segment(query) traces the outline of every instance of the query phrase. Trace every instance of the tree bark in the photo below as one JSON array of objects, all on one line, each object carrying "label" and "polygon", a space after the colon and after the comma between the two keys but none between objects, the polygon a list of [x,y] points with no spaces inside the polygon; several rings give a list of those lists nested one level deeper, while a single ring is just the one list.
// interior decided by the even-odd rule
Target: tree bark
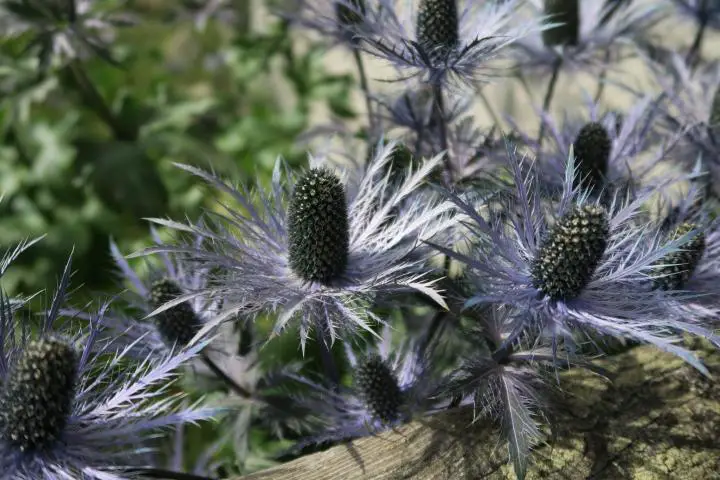
[{"label": "tree bark", "polygon": [[[714,380],[706,378],[674,357],[649,347],[639,347],[597,363],[614,373],[612,383],[579,369],[561,373],[557,397],[565,399],[561,404],[555,403],[555,428],[546,443],[533,451],[528,479],[653,479],[720,479],[720,385]],[[472,411],[459,409],[414,422],[398,430],[339,446],[242,478],[246,480],[454,479],[513,479],[514,475],[507,461],[507,448],[500,438],[496,427],[483,421],[469,427]],[[720,355],[705,345],[695,344],[695,348],[717,378],[720,374]]]}]

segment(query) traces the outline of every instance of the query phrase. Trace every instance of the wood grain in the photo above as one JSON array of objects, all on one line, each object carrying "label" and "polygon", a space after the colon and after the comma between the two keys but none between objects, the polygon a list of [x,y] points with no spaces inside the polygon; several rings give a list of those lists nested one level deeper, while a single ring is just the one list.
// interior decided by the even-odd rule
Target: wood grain
[{"label": "wood grain", "polygon": [[[720,479],[720,387],[673,357],[648,347],[640,347],[598,363],[614,373],[613,382],[604,381],[583,371],[575,370],[563,373],[559,387],[566,401],[554,412],[556,419],[555,439],[536,449],[528,479],[660,479],[705,480]],[[241,480],[461,479],[506,479],[514,477],[507,462],[506,449],[493,425],[479,422],[470,428],[471,411],[455,410],[410,424],[398,430],[335,447],[246,477]],[[701,345],[699,351],[716,377],[720,372],[720,357]]]}]

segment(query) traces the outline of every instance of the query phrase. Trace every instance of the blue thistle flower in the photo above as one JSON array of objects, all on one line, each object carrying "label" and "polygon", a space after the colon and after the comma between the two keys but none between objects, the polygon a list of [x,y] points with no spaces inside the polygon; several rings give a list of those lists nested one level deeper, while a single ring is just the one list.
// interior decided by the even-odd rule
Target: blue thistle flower
[{"label": "blue thistle flower", "polygon": [[55,1],[4,0],[0,4],[0,32],[11,38],[27,34],[31,35],[31,46],[37,48],[41,64],[45,67],[49,66],[53,58],[58,58],[64,62],[80,57],[89,53],[99,56],[105,60],[115,64],[109,48],[114,28],[131,24],[131,18],[127,15],[102,11],[96,0]]},{"label": "blue thistle flower", "polygon": [[334,44],[346,45],[351,48],[356,48],[363,37],[378,34],[378,26],[382,25],[383,11],[378,2],[363,0],[294,0],[278,14],[299,27],[317,31]]},{"label": "blue thistle flower", "polygon": [[678,144],[677,135],[664,136],[657,124],[663,116],[659,100],[648,95],[636,101],[621,117],[617,112],[603,113],[596,103],[588,99],[581,112],[566,112],[560,121],[547,114],[540,116],[547,135],[541,150],[534,132],[525,132],[511,121],[522,142],[538,153],[539,171],[544,186],[553,191],[562,191],[565,179],[567,158],[574,153],[577,173],[576,183],[591,191],[595,198],[603,192],[610,196],[618,192],[637,194],[644,189],[654,188],[648,174],[662,161],[668,158],[670,150]]},{"label": "blue thistle flower", "polygon": [[517,41],[514,56],[516,67],[524,73],[533,73],[544,76],[559,67],[565,71],[585,71],[600,72],[612,66],[624,52],[622,47],[642,39],[644,33],[664,16],[665,10],[658,2],[648,5],[637,2],[618,2],[557,1],[531,0],[532,12],[528,21],[537,22],[546,22],[543,33],[527,36]]},{"label": "blue thistle flower", "polygon": [[144,362],[117,368],[126,358],[127,350],[114,350],[107,343],[103,349],[96,346],[101,334],[102,317],[110,306],[105,303],[90,319],[88,328],[70,337],[56,330],[55,325],[63,307],[69,282],[71,264],[69,260],[38,335],[15,320],[6,298],[0,294],[0,321],[4,333],[0,353],[0,375],[5,388],[0,395],[0,463],[7,478],[29,479],[86,478],[91,479],[124,478],[129,469],[149,467],[150,438],[164,427],[211,418],[219,411],[197,407],[179,408],[180,396],[168,398],[165,393],[176,369],[195,355],[200,347],[175,355],[169,355],[158,362]]},{"label": "blue thistle flower", "polygon": [[707,212],[702,207],[702,190],[693,185],[673,209],[666,221],[656,223],[657,236],[672,239],[687,235],[689,239],[682,249],[668,254],[656,262],[653,274],[654,287],[666,291],[678,316],[701,318],[712,326],[717,326],[720,307],[716,299],[720,293],[718,289],[718,280],[720,273],[720,219],[709,220]]},{"label": "blue thistle flower", "polygon": [[541,30],[540,22],[532,20],[521,24],[514,24],[513,20],[521,2],[514,0],[503,2],[475,2],[460,0],[424,0],[419,3],[417,11],[412,8],[403,9],[398,2],[391,0],[379,0],[383,14],[380,19],[383,23],[375,28],[377,34],[364,36],[362,48],[371,54],[388,61],[400,70],[411,72],[411,76],[417,76],[432,84],[445,84],[451,81],[472,85],[491,76],[493,68],[488,62],[505,54],[508,47],[525,35]]},{"label": "blue thistle flower", "polygon": [[[279,313],[274,332],[279,334],[295,317],[299,320],[301,345],[303,349],[312,327],[318,328],[321,339],[333,342],[340,331],[369,330],[373,321],[382,322],[367,308],[367,302],[379,296],[415,290],[428,295],[443,306],[443,302],[423,267],[428,249],[418,243],[418,239],[430,239],[454,222],[450,215],[451,205],[447,202],[424,203],[413,197],[428,176],[442,160],[439,156],[424,163],[415,171],[408,172],[400,185],[393,185],[389,176],[384,174],[396,145],[391,143],[378,149],[376,156],[365,169],[343,183],[346,203],[340,201],[343,187],[329,170],[311,170],[298,181],[288,172],[286,181],[282,181],[279,162],[275,171],[271,190],[251,192],[242,187],[233,188],[207,172],[188,166],[180,167],[203,178],[220,191],[230,196],[240,208],[228,205],[224,214],[211,216],[206,227],[161,220],[156,222],[178,230],[198,234],[209,240],[201,246],[162,246],[149,249],[144,253],[167,252],[186,255],[202,269],[220,268],[227,273],[223,280],[199,290],[198,296],[223,299],[223,311],[203,328],[208,329],[240,312],[250,315],[275,311]],[[330,163],[317,162],[312,167],[328,168]],[[347,218],[347,231],[338,228]],[[319,195],[323,200],[309,201],[312,195]],[[317,225],[327,225],[327,229],[316,229]],[[402,208],[403,216],[395,215]],[[314,237],[303,238],[303,233]]]},{"label": "blue thistle flower", "polygon": [[[117,297],[124,302],[123,308],[114,308],[105,315],[103,321],[107,339],[117,345],[129,349],[129,353],[139,359],[162,358],[174,350],[190,347],[195,336],[205,324],[218,311],[219,303],[196,293],[208,285],[210,271],[197,269],[180,255],[159,254],[159,262],[147,262],[148,274],[142,277],[132,268],[115,243],[111,239],[110,250],[117,269],[124,292]],[[164,245],[156,230],[151,227],[151,234],[157,246]],[[138,320],[151,315],[154,310],[168,304],[172,307],[144,320]],[[67,309],[64,313],[81,317],[86,317],[82,311]],[[203,237],[197,236],[193,240],[194,245],[201,245]],[[202,340],[208,339],[211,334],[209,330]]]},{"label": "blue thistle flower", "polygon": [[476,292],[466,303],[467,307],[485,304],[501,304],[515,309],[514,321],[515,331],[510,341],[529,327],[536,325],[548,334],[556,345],[559,341],[572,342],[571,331],[584,330],[653,344],[684,359],[700,370],[706,372],[700,361],[692,354],[676,344],[675,332],[689,332],[718,342],[718,337],[703,325],[703,319],[696,316],[679,317],[673,314],[672,302],[664,291],[652,287],[652,277],[657,261],[682,248],[691,238],[688,234],[669,242],[659,238],[648,225],[640,225],[634,222],[651,193],[647,193],[629,202],[620,202],[617,196],[605,208],[589,200],[588,193],[573,186],[576,175],[573,157],[568,160],[562,196],[556,202],[541,198],[539,172],[534,164],[527,169],[509,146],[508,154],[514,181],[514,192],[505,202],[504,217],[486,219],[459,197],[453,195],[453,199],[468,217],[467,222],[471,234],[483,243],[466,255],[441,246],[436,246],[440,251],[466,264],[475,277]]},{"label": "blue thistle flower", "polygon": [[393,348],[390,327],[385,327],[380,341],[376,344],[366,346],[361,355],[357,355],[347,343],[345,349],[348,366],[352,371],[352,382],[348,385],[331,385],[299,375],[288,376],[304,387],[301,393],[292,394],[293,410],[306,413],[305,427],[308,431],[307,436],[295,445],[294,451],[310,445],[317,445],[353,439],[373,435],[406,423],[419,416],[432,413],[447,405],[447,400],[433,398],[440,383],[440,375],[433,363],[437,342],[427,343],[409,340]]}]

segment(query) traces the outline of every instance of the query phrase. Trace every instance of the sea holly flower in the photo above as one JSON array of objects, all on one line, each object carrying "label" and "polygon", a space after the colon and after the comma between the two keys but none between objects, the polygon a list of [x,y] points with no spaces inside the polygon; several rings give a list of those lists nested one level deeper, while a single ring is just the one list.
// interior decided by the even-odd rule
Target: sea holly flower
[{"label": "sea holly flower", "polygon": [[149,467],[150,439],[156,437],[159,429],[182,423],[192,423],[215,416],[219,411],[195,406],[180,408],[181,395],[167,395],[175,370],[197,353],[202,344],[178,354],[167,355],[161,361],[124,364],[128,350],[96,347],[101,336],[102,318],[109,306],[105,303],[90,319],[88,327],[71,337],[55,328],[65,300],[71,265],[69,260],[38,334],[15,320],[4,295],[0,299],[0,321],[4,333],[0,357],[0,373],[4,386],[0,399],[0,463],[7,478],[28,479],[86,478],[100,480],[132,477],[130,471]]},{"label": "sea holly flower", "polygon": [[304,420],[308,433],[293,449],[298,450],[310,445],[332,443],[373,435],[406,423],[419,416],[436,412],[448,403],[445,398],[433,398],[440,384],[440,374],[433,362],[438,345],[436,341],[426,342],[411,339],[393,347],[391,329],[385,326],[380,341],[366,346],[361,354],[357,354],[347,343],[345,350],[348,365],[352,372],[352,379],[349,384],[340,386],[298,375],[289,376],[303,387],[300,393],[291,394],[293,410],[306,413]]},{"label": "sea holly flower", "polygon": [[[638,2],[614,2],[567,0],[529,0],[532,10],[529,19],[533,22],[546,22],[546,28],[542,32],[524,37],[516,42],[515,55],[516,68],[523,73],[545,75],[559,68],[564,71],[590,71],[599,72],[612,66],[623,51],[623,47],[633,46],[635,42],[646,34],[647,30],[663,17],[664,9],[655,2],[649,5]],[[521,15],[516,18],[519,23],[527,20]]]},{"label": "sea holly flower", "polygon": [[[605,206],[590,200],[588,192],[573,186],[577,176],[573,157],[568,159],[563,192],[558,200],[548,200],[541,195],[542,187],[536,165],[528,165],[509,147],[508,155],[514,182],[514,193],[506,197],[504,213],[485,218],[459,197],[453,196],[454,201],[470,219],[467,223],[472,236],[487,239],[466,255],[441,246],[435,246],[442,252],[464,263],[473,273],[475,293],[466,303],[466,307],[498,303],[516,309],[513,319],[515,329],[508,342],[530,327],[541,328],[556,346],[561,342],[572,344],[572,332],[582,330],[653,344],[684,359],[703,372],[704,368],[694,355],[676,344],[675,332],[689,332],[718,342],[717,336],[703,325],[703,319],[695,316],[680,317],[672,314],[671,302],[664,291],[651,287],[657,261],[682,249],[692,238],[689,234],[667,241],[654,234],[650,226],[635,222],[651,193],[646,193],[630,201],[622,201],[617,195]],[[687,298],[682,293],[676,292],[678,298]]]},{"label": "sea holly flower", "polygon": [[380,58],[388,61],[400,70],[409,72],[411,76],[416,76],[436,86],[451,81],[472,85],[493,75],[495,67],[490,65],[490,61],[501,57],[509,46],[525,35],[541,30],[540,23],[536,18],[522,24],[514,24],[513,20],[521,2],[514,0],[503,2],[478,2],[459,0],[421,0],[415,9],[411,7],[405,8],[395,0],[379,0],[383,15],[381,19],[383,24],[376,29],[378,34],[363,36],[363,49]]},{"label": "sea holly flower", "polygon": [[609,196],[618,191],[635,192],[650,186],[649,174],[660,162],[668,157],[679,141],[679,135],[664,135],[656,125],[663,117],[661,101],[648,95],[635,101],[623,115],[615,111],[603,112],[600,106],[588,98],[582,109],[566,110],[560,120],[548,114],[541,115],[541,121],[547,134],[542,148],[538,145],[535,132],[525,132],[510,119],[513,126],[523,144],[538,153],[539,171],[543,184],[550,190],[562,191],[565,179],[567,159],[572,152],[575,157],[576,185],[589,190],[595,198],[604,191]]},{"label": "sea holly flower", "polygon": [[335,44],[344,44],[355,49],[363,36],[379,34],[378,28],[383,24],[383,11],[378,2],[365,0],[292,0],[288,6],[279,13],[281,17],[286,18],[293,24],[316,31]]},{"label": "sea holly flower", "polygon": [[222,312],[202,329],[207,329],[242,312],[250,316],[265,312],[278,312],[274,333],[279,333],[294,319],[298,319],[302,349],[313,327],[322,340],[332,342],[342,333],[361,329],[370,330],[373,322],[383,323],[367,307],[374,299],[395,293],[415,291],[428,295],[444,307],[444,303],[427,276],[426,259],[430,250],[420,241],[432,238],[454,222],[449,202],[429,202],[413,197],[442,159],[437,157],[423,163],[415,170],[409,170],[398,186],[386,172],[397,145],[390,143],[378,149],[372,161],[361,170],[354,170],[343,178],[329,168],[330,162],[311,159],[312,167],[298,178],[286,171],[284,176],[278,161],[270,190],[259,188],[253,192],[244,187],[233,187],[205,171],[186,166],[182,168],[201,177],[236,203],[224,205],[224,213],[209,216],[205,227],[162,220],[154,220],[173,229],[200,235],[208,240],[200,247],[189,245],[154,247],[144,253],[165,252],[187,255],[202,269],[220,268],[225,274],[222,280],[178,299],[177,303],[198,295],[223,300]]},{"label": "sea holly flower", "polygon": [[38,48],[41,65],[49,66],[54,57],[66,62],[90,53],[114,63],[109,48],[109,44],[115,27],[131,24],[130,16],[116,12],[105,11],[97,0],[77,0],[73,1],[53,0],[49,1],[33,0],[1,0],[0,5],[0,29],[6,37],[18,37],[29,32],[32,36],[31,45]]},{"label": "sea holly flower", "polygon": [[[209,283],[210,271],[196,269],[181,256],[164,253],[158,255],[157,262],[147,262],[147,275],[141,275],[130,265],[115,242],[110,240],[110,250],[123,291],[118,295],[115,302],[118,307],[107,312],[103,319],[106,340],[129,349],[129,354],[139,359],[162,358],[174,350],[188,348],[201,328],[218,310],[219,302],[202,296],[196,296],[150,318],[144,319],[156,309],[183,296],[196,292]],[[156,245],[164,244],[156,230],[151,228],[151,234]],[[66,308],[65,314],[86,317],[85,312]],[[203,242],[202,237],[197,236],[192,240],[197,246]],[[209,331],[202,339],[207,339],[213,333]]]},{"label": "sea holly flower", "polygon": [[718,288],[718,278],[720,278],[720,231],[717,219],[710,220],[707,212],[701,207],[703,191],[693,185],[688,192],[670,212],[663,222],[657,222],[657,235],[672,239],[688,235],[689,240],[682,249],[666,255],[655,263],[653,276],[654,288],[667,292],[673,307],[679,316],[703,318],[708,324],[717,326],[718,310],[720,306],[717,300],[719,293]]}]

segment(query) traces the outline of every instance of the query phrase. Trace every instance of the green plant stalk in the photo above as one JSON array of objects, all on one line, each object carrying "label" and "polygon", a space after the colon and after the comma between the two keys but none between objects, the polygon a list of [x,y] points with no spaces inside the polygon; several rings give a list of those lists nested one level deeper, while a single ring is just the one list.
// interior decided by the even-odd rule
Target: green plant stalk
[{"label": "green plant stalk", "polygon": [[136,139],[137,135],[137,131],[131,131],[123,125],[111,110],[103,97],[97,89],[92,81],[88,76],[82,64],[79,60],[75,59],[70,62],[68,66],[73,78],[79,89],[84,101],[111,130],[116,140],[126,140],[131,141]]},{"label": "green plant stalk", "polygon": [[372,107],[371,96],[368,79],[364,63],[360,50],[357,48],[352,48],[355,61],[359,76],[360,86],[364,96],[368,119],[368,127],[369,131],[368,138],[369,148],[373,148],[376,137],[379,133],[379,125],[376,125],[375,118]]},{"label": "green plant stalk", "polygon": [[[562,63],[562,59],[558,58],[554,64],[552,73],[545,96],[542,109],[544,113],[549,113],[549,109],[552,101],[557,83],[557,81]],[[537,155],[539,156],[542,149],[542,144],[545,134],[545,125],[541,119],[537,141],[538,149]]]}]

